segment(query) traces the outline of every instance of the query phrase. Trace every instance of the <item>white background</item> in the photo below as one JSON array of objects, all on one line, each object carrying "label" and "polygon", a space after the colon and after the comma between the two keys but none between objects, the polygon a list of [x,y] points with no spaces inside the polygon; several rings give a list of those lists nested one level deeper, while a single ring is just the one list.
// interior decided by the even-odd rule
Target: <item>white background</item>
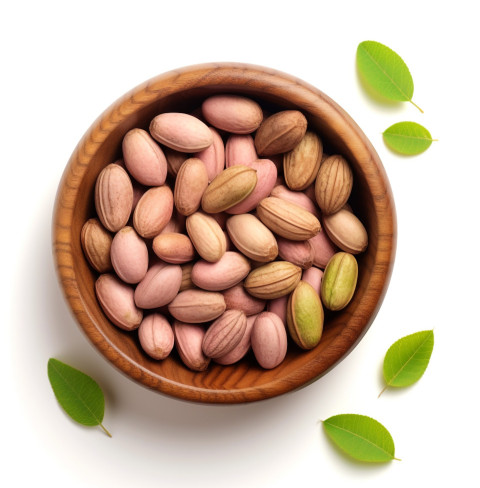
[{"label": "white background", "polygon": [[[81,2],[3,2],[0,10],[1,94],[0,164],[2,169],[1,298],[1,446],[2,485],[14,487],[47,483],[51,487],[235,487],[340,486],[356,483],[371,487],[405,487],[442,482],[470,487],[478,482],[478,427],[479,273],[479,179],[478,18],[473,9],[477,2],[377,1],[334,2],[280,1],[105,2],[85,0]],[[146,79],[175,68],[208,61],[236,61],[262,65],[290,73],[316,86],[338,102],[356,121],[375,145],[391,181],[398,214],[398,244],[395,268],[383,307],[360,345],[328,375],[300,391],[259,403],[230,406],[188,404],[147,390],[120,374],[91,346],[73,320],[57,284],[51,253],[51,218],[56,189],[71,152],[95,118],[117,98]],[[368,39],[380,41],[398,52],[408,64],[415,82],[414,101],[426,111],[423,115],[409,103],[385,106],[369,98],[359,84],[355,66],[357,43]],[[397,460],[385,465],[366,465],[350,461],[331,446],[318,421],[341,412],[370,415],[386,425],[395,440]],[[48,357],[56,357],[88,373],[100,383],[106,395],[105,424],[114,436],[110,439],[98,428],[86,428],[73,423],[58,406],[48,382],[46,369]],[[435,330],[435,346],[429,367],[419,383],[403,391],[388,391],[377,400],[381,385],[381,365],[388,346],[403,335],[431,328]],[[402,119],[423,123],[438,140],[421,156],[405,158],[393,154],[383,144],[381,131]]]}]

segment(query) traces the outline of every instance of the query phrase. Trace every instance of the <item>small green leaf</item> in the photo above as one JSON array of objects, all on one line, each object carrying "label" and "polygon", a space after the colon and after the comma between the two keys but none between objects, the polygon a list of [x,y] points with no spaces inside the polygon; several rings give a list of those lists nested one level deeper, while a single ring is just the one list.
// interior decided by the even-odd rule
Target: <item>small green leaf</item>
[{"label": "small green leaf", "polygon": [[110,438],[112,436],[102,424],[105,404],[103,392],[97,383],[91,377],[72,367],[54,358],[50,358],[48,362],[48,377],[56,398],[62,407],[71,418],[82,425],[91,426],[99,425]]},{"label": "small green leaf", "polygon": [[378,42],[372,41],[365,41],[358,44],[356,58],[359,72],[365,81],[375,90],[381,95],[391,100],[398,101],[409,101],[423,113],[422,109],[415,104],[412,100],[414,85],[412,77],[408,68],[404,61],[398,54],[388,47]]},{"label": "small green leaf", "polygon": [[391,435],[385,427],[377,421],[369,417],[355,414],[342,414],[331,417],[323,422],[325,432],[336,445],[346,453],[357,460],[365,462],[386,462],[395,459],[395,451],[394,442]]},{"label": "small green leaf", "polygon": [[417,123],[405,121],[394,124],[384,131],[383,135],[385,143],[393,150],[404,155],[415,155],[424,152],[431,144],[434,140],[427,129]]},{"label": "small green leaf", "polygon": [[395,342],[388,350],[385,356],[383,367],[383,373],[386,385],[379,396],[390,386],[397,387],[404,387],[409,386],[418,381],[424,373],[428,365],[433,350],[434,342],[434,337],[433,330],[427,330],[418,332],[404,337]]}]

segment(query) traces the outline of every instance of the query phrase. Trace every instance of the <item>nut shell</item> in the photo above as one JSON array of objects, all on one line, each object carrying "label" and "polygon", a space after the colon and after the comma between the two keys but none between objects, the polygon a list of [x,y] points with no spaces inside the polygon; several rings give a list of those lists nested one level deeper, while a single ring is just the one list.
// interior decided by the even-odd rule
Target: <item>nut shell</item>
[{"label": "nut shell", "polygon": [[140,236],[147,238],[152,238],[159,234],[165,227],[171,219],[173,211],[173,196],[172,192],[168,186],[164,186],[151,188],[145,192],[136,205],[133,215],[133,226]]},{"label": "nut shell", "polygon": [[278,254],[278,248],[276,239],[272,232],[259,220],[253,214],[243,214],[230,217],[227,221],[227,229],[229,237],[236,248],[246,256],[258,262],[269,262],[274,260]]},{"label": "nut shell", "polygon": [[266,369],[272,369],[279,365],[286,356],[287,348],[287,336],[285,327],[282,321],[276,314],[269,312],[264,312],[259,314],[253,326],[251,334],[251,346],[256,359],[261,366]]},{"label": "nut shell", "polygon": [[100,275],[95,284],[96,295],[101,306],[104,312],[113,323],[120,328],[129,331],[134,330],[138,328],[143,318],[143,311],[137,307],[134,301],[134,289],[129,285],[123,282],[113,274],[108,273]]},{"label": "nut shell", "polygon": [[81,242],[84,253],[88,261],[93,268],[100,273],[105,273],[112,270],[112,266],[110,252],[113,237],[103,226],[98,219],[92,218],[83,224],[81,235]]},{"label": "nut shell", "polygon": [[301,277],[301,268],[291,263],[284,261],[274,261],[274,262],[263,265],[250,272],[245,281],[244,285],[248,293],[258,298],[265,299],[274,299],[290,293],[297,285]]},{"label": "nut shell", "polygon": [[197,261],[192,268],[191,278],[193,283],[200,288],[211,291],[221,291],[232,287],[240,282],[247,276],[251,269],[250,264],[247,258],[238,252],[229,251],[224,254],[219,261],[212,263],[202,260]]},{"label": "nut shell", "polygon": [[285,110],[272,115],[263,121],[256,133],[254,142],[256,150],[259,156],[266,156],[284,153],[293,150],[300,142],[306,133],[307,125],[307,121],[304,115],[300,112],[296,110]]},{"label": "nut shell", "polygon": [[326,268],[322,279],[321,292],[322,301],[325,307],[333,311],[337,311],[346,307],[351,300],[355,291],[358,275],[358,265],[354,256],[349,253],[339,252],[334,255],[329,262]]},{"label": "nut shell", "polygon": [[216,176],[204,192],[201,203],[202,209],[208,213],[218,213],[224,211],[245,200],[253,191],[257,183],[257,175],[255,170],[247,166],[237,165],[226,169]]},{"label": "nut shell", "polygon": [[290,296],[287,305],[287,324],[290,335],[295,343],[303,349],[313,349],[320,341],[323,330],[324,314],[322,304],[319,296],[313,287],[304,281],[300,281],[295,289]]},{"label": "nut shell", "polygon": [[199,209],[203,195],[208,185],[208,176],[205,164],[198,158],[189,158],[183,163],[178,172],[175,183],[174,192],[174,204],[179,213],[185,216],[190,215]]},{"label": "nut shell", "polygon": [[292,190],[298,191],[303,190],[315,181],[321,164],[323,151],[323,145],[317,134],[311,131],[307,131],[302,139],[296,147],[291,151],[285,154],[283,159],[284,175],[285,181],[288,187]]},{"label": "nut shell", "polygon": [[145,317],[139,327],[138,332],[139,341],[142,348],[151,358],[158,360],[162,360],[168,357],[174,346],[174,336],[172,328],[166,318],[162,315],[158,313],[154,313]]},{"label": "nut shell", "polygon": [[111,163],[102,170],[97,178],[95,188],[95,206],[98,217],[105,228],[112,232],[116,232],[126,225],[130,216],[133,205],[133,187],[130,178],[125,170],[119,164]]},{"label": "nut shell", "polygon": [[368,235],[366,230],[361,221],[351,212],[344,208],[333,214],[323,216],[323,224],[324,228],[332,242],[344,251],[353,254],[358,254],[364,251],[368,245]]},{"label": "nut shell", "polygon": [[200,256],[205,260],[209,262],[215,262],[219,260],[226,251],[226,239],[222,229],[215,219],[215,218],[202,212],[196,212],[186,218],[186,228],[193,245]]},{"label": "nut shell", "polygon": [[274,197],[267,197],[261,201],[257,208],[258,217],[271,231],[287,239],[301,241],[309,239],[317,234],[321,228],[320,222],[314,215],[303,208],[289,201]]},{"label": "nut shell", "polygon": [[188,368],[194,371],[205,371],[207,368],[211,360],[203,352],[202,345],[205,334],[205,328],[200,325],[186,323],[178,321],[175,321],[173,325],[176,349],[182,361]]},{"label": "nut shell", "polygon": [[329,157],[322,163],[317,175],[315,185],[315,196],[318,204],[324,215],[333,214],[341,209],[348,201],[353,185],[353,173],[347,161],[341,155],[334,155]]},{"label": "nut shell", "polygon": [[189,289],[179,293],[168,306],[169,313],[177,320],[188,323],[201,323],[208,322],[217,318],[225,311],[226,307],[225,301],[223,295],[217,292],[213,292],[196,289]]},{"label": "nut shell", "polygon": [[194,116],[183,113],[162,113],[154,118],[151,122],[149,128],[150,133],[155,140],[174,150],[187,153],[193,153],[201,151],[210,146],[213,142],[212,134],[208,126]]},{"label": "nut shell", "polygon": [[161,233],[153,239],[152,248],[155,254],[163,261],[174,264],[181,264],[186,263],[194,259],[195,255],[195,249],[189,237],[184,234],[178,233]]},{"label": "nut shell", "polygon": [[218,358],[223,356],[233,350],[241,340],[245,333],[247,325],[247,320],[246,316],[242,311],[234,310],[229,310],[225,312],[211,324],[207,330],[203,341],[202,348],[205,355],[212,358]]}]

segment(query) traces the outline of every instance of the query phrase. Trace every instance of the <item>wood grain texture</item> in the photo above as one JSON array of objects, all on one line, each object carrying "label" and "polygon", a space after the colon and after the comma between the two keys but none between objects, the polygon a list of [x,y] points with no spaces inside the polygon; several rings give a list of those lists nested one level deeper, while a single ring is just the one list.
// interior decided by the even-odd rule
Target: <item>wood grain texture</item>
[{"label": "wood grain texture", "polygon": [[[141,384],[168,395],[191,401],[215,403],[235,403],[261,400],[279,395],[307,385],[329,371],[352,350],[370,326],[382,302],[392,272],[396,243],[396,217],[391,189],[383,167],[376,152],[364,134],[346,112],[318,89],[294,77],[274,70],[252,65],[219,63],[193,66],[169,72],[154,78],[132,90],[109,107],[93,124],[76,147],[67,165],[60,183],[55,204],[53,226],[53,249],[59,280],[67,301],[78,323],[94,346],[118,369]],[[356,293],[347,308],[334,314],[327,313],[324,334],[319,345],[310,351],[302,351],[291,343],[285,361],[273,370],[263,370],[250,355],[236,365],[222,366],[212,363],[206,372],[194,372],[187,369],[175,353],[163,361],[154,361],[141,352],[136,334],[122,331],[110,323],[101,310],[95,296],[94,285],[97,276],[83,256],[80,239],[82,226],[87,219],[94,216],[93,196],[96,177],[105,166],[120,157],[122,139],[126,132],[135,127],[146,129],[153,117],[164,111],[190,111],[199,107],[204,97],[216,93],[238,93],[251,97],[273,111],[296,108],[306,115],[310,127],[319,132],[329,154],[337,152],[348,158],[354,172],[354,189],[351,199],[355,211],[366,227],[369,235],[369,246],[366,252],[358,256],[359,278]]]}]

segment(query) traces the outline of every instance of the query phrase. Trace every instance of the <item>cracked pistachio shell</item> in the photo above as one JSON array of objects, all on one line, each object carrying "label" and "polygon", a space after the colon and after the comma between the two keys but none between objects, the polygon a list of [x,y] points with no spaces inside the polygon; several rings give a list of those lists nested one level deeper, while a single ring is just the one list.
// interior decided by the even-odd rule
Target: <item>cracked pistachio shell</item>
[{"label": "cracked pistachio shell", "polygon": [[339,252],[334,255],[328,263],[323,275],[321,287],[321,298],[325,307],[333,311],[340,310],[347,306],[353,296],[356,286],[358,274],[358,265],[355,257],[351,254],[343,252]]},{"label": "cracked pistachio shell", "polygon": [[295,289],[290,296],[287,307],[287,324],[290,335],[295,343],[303,349],[313,349],[320,341],[323,330],[324,314],[322,304],[319,296],[313,287],[305,281],[300,281]]}]

